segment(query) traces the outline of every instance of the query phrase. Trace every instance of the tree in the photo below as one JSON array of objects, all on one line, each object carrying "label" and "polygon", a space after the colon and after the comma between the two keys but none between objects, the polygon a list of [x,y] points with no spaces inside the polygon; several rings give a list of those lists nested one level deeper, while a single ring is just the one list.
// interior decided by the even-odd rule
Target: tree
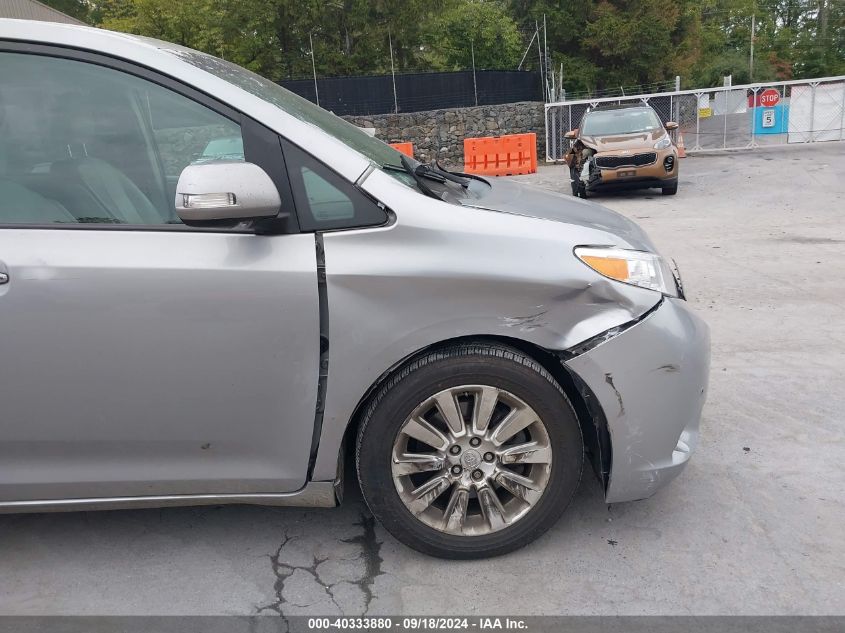
[{"label": "tree", "polygon": [[[720,85],[722,76],[732,74],[736,83],[748,82],[752,15],[756,23],[753,77],[754,81],[845,74],[845,1],[828,0],[47,0],[51,6],[110,28],[159,38],[202,50],[247,67],[274,80],[311,77],[312,59],[319,76],[389,73],[392,53],[396,71],[470,69],[474,50],[476,68],[515,69],[537,24],[547,23],[542,45],[547,41],[553,70],[563,69],[563,85],[570,94],[642,85],[645,89],[670,82],[680,74],[686,87]],[[526,58],[524,68],[538,69],[536,50]]]},{"label": "tree", "polygon": [[40,0],[45,4],[65,14],[82,21],[92,23],[94,20],[91,10],[91,5],[85,0]]},{"label": "tree", "polygon": [[805,15],[803,26],[795,38],[794,46],[795,50],[794,67],[796,77],[801,78],[841,75],[845,73],[845,4],[831,0],[818,0],[817,8],[808,11]]},{"label": "tree", "polygon": [[601,89],[671,81],[675,75],[688,73],[697,61],[700,48],[701,22],[696,7],[701,3],[684,0],[511,0],[510,9],[524,29],[532,29],[545,18],[552,69],[563,72],[563,84],[568,92],[592,92]]},{"label": "tree", "polygon": [[515,22],[508,14],[503,4],[489,0],[471,0],[452,3],[446,10],[431,21],[426,37],[426,57],[434,67],[452,70],[471,68],[474,60],[477,69],[514,69],[519,62],[522,38]]}]

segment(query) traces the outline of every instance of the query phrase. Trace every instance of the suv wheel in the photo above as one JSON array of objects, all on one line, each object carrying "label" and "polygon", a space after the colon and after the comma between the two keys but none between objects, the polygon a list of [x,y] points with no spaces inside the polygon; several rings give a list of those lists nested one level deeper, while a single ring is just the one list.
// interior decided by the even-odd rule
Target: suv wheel
[{"label": "suv wheel", "polygon": [[675,195],[678,190],[678,183],[677,182],[667,187],[663,187],[661,190],[662,195]]},{"label": "suv wheel", "polygon": [[526,545],[550,528],[564,511],[581,481],[584,448],[579,425],[570,403],[551,375],[532,359],[513,348],[495,344],[464,344],[428,353],[402,368],[379,389],[367,408],[357,437],[356,458],[359,480],[366,503],[385,528],[400,541],[424,553],[447,558],[477,558],[500,555]]}]

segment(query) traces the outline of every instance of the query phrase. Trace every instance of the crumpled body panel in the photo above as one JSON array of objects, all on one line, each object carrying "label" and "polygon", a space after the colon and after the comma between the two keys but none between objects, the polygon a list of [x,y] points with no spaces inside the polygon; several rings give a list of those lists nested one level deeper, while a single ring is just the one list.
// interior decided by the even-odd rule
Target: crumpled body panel
[{"label": "crumpled body panel", "polygon": [[[658,293],[613,281],[596,273],[573,255],[575,245],[602,244],[641,249],[647,239],[636,225],[608,210],[549,192],[508,192],[519,200],[525,215],[458,206],[427,198],[376,170],[365,183],[372,195],[397,212],[393,224],[375,229],[324,233],[329,321],[329,365],[325,408],[319,449],[313,476],[315,480],[333,478],[343,433],[360,400],[382,374],[412,354],[438,342],[468,336],[496,336],[524,340],[551,350],[565,350],[606,330],[641,316],[661,300]],[[614,232],[595,227],[612,226]],[[630,235],[630,242],[617,234]],[[535,212],[539,217],[525,218]]]},{"label": "crumpled body panel", "polygon": [[607,420],[612,450],[610,478],[606,493],[606,502],[623,502],[648,497],[674,478],[684,467],[697,443],[700,414],[705,400],[709,374],[710,339],[708,326],[680,299],[666,299],[659,307],[641,321],[618,336],[566,362],[566,366],[588,385],[598,400]]}]

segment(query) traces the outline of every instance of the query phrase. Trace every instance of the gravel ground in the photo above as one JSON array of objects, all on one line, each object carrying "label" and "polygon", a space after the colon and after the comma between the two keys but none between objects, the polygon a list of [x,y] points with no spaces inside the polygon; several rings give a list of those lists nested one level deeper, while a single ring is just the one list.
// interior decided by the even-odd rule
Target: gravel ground
[{"label": "gravel ground", "polygon": [[[398,544],[373,523],[354,489],[339,509],[202,508],[0,516],[0,614],[363,614],[845,614],[845,417],[845,325],[845,144],[834,143],[746,153],[697,156],[683,160],[679,195],[665,198],[655,191],[601,196],[595,200],[638,221],[680,266],[691,302],[711,325],[713,346],[711,390],[704,414],[700,447],[684,474],[650,500],[606,506],[594,477],[587,477],[567,514],[548,534],[524,550],[491,561],[455,562],[426,558]],[[566,169],[542,166],[538,173],[518,180],[569,192]]]}]

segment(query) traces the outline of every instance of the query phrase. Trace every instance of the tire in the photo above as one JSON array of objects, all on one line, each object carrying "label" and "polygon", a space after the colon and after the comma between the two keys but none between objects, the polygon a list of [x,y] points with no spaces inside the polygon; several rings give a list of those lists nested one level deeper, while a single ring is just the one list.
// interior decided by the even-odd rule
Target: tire
[{"label": "tire", "polygon": [[[356,443],[356,465],[363,496],[372,513],[396,539],[425,554],[449,559],[470,559],[497,556],[523,547],[548,530],[558,519],[572,499],[582,476],[584,450],[580,427],[570,402],[554,378],[532,359],[513,348],[498,344],[477,343],[456,345],[427,353],[401,368],[378,389],[365,410]],[[420,418],[426,425],[430,446],[418,441]],[[451,418],[441,413],[450,402],[457,405]],[[450,432],[450,418],[454,429],[464,425],[463,437]],[[425,472],[415,472],[420,459],[425,458]],[[526,426],[511,437],[510,432],[529,421]],[[429,494],[418,493],[435,482]],[[462,453],[454,455],[455,445],[462,445]],[[521,483],[514,487],[514,472]]]},{"label": "tire", "polygon": [[576,197],[584,199],[588,199],[588,194],[586,184],[579,180],[577,184],[577,190]]},{"label": "tire", "polygon": [[678,183],[676,182],[668,187],[663,187],[661,190],[662,195],[666,196],[667,195],[675,195],[678,190]]}]

